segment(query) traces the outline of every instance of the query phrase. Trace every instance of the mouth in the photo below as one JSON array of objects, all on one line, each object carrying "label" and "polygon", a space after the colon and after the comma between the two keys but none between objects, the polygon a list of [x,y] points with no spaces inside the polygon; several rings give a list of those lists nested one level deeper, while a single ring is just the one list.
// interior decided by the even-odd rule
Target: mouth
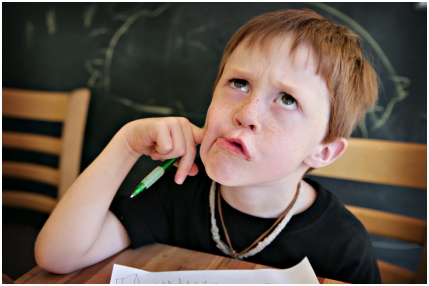
[{"label": "mouth", "polygon": [[243,155],[248,159],[251,157],[247,147],[244,142],[244,141],[239,138],[230,138],[228,139],[224,139],[227,143],[229,146],[228,150],[229,149],[234,152]]}]

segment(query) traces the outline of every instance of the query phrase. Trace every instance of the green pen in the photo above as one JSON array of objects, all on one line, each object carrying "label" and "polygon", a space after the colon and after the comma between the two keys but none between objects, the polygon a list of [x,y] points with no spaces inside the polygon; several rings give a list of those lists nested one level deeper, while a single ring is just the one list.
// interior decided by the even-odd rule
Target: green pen
[{"label": "green pen", "polygon": [[136,196],[144,190],[149,188],[152,185],[160,178],[164,175],[165,171],[166,170],[176,162],[178,158],[173,158],[163,162],[160,166],[157,167],[142,180],[131,195],[130,198],[132,198]]},{"label": "green pen", "polygon": [[144,190],[147,189],[161,177],[164,175],[165,171],[166,170],[177,161],[177,158],[173,158],[165,161],[159,166],[158,166],[141,181],[132,194],[131,197],[132,198],[139,194],[140,193]]}]

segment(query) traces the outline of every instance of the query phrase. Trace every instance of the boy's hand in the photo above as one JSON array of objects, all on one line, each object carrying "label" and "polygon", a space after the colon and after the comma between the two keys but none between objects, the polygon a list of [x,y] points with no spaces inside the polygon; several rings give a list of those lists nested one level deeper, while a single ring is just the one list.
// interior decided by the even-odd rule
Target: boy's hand
[{"label": "boy's hand", "polygon": [[127,141],[132,150],[139,155],[148,155],[154,160],[167,160],[173,158],[181,158],[175,164],[178,168],[175,177],[175,182],[181,185],[188,175],[193,176],[198,173],[198,169],[194,162],[196,154],[196,145],[201,143],[205,134],[205,130],[198,127],[189,122],[186,118],[174,117],[166,117],[164,118],[150,118],[138,120],[129,123],[129,128],[127,134]]}]

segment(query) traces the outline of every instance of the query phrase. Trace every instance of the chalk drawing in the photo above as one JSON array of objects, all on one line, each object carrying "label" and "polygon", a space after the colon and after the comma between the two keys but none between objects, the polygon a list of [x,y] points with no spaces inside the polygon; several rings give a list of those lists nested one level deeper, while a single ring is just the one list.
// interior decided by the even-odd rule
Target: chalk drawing
[{"label": "chalk drawing", "polygon": [[27,48],[31,49],[33,47],[34,33],[34,25],[31,21],[27,21],[26,24],[26,44]]},{"label": "chalk drawing", "polygon": [[[318,3],[307,3],[317,7],[339,18],[345,22],[367,41],[367,42],[379,57],[383,65],[386,69],[389,75],[389,78],[393,83],[395,87],[395,93],[385,108],[380,105],[373,109],[368,111],[370,117],[374,123],[371,127],[371,130],[374,131],[382,127],[390,117],[395,104],[405,99],[408,95],[408,91],[404,89],[410,85],[410,79],[403,77],[397,75],[395,69],[386,55],[374,38],[359,24],[351,18],[343,13],[326,4],[317,2]],[[368,137],[366,124],[364,122],[360,127],[363,137]]]},{"label": "chalk drawing", "polygon": [[125,22],[116,32],[111,39],[107,49],[106,54],[104,69],[104,88],[108,94],[110,90],[111,76],[111,66],[115,48],[118,42],[121,37],[132,25],[138,19],[143,16],[148,17],[157,17],[170,7],[170,4],[163,4],[155,10],[151,11],[144,9],[138,11],[128,18]]},{"label": "chalk drawing", "polygon": [[[373,109],[367,111],[370,120],[362,123],[359,127],[363,137],[368,137],[368,132],[377,130],[383,126],[391,116],[394,108],[397,103],[402,101],[409,95],[406,89],[411,83],[410,79],[397,75],[396,71],[384,52],[374,38],[358,23],[350,17],[330,6],[323,3],[315,2],[317,3],[307,3],[325,11],[340,19],[346,23],[358,33],[369,45],[378,56],[381,62],[387,71],[391,82],[394,86],[394,92],[393,96],[386,96],[390,99],[386,106],[378,105]],[[146,17],[154,18],[159,16],[169,9],[172,4],[164,4],[152,11],[145,9],[138,9],[129,16],[121,13],[112,14],[112,19],[123,21],[125,22],[115,31],[102,55],[103,59],[99,57],[87,60],[84,64],[85,68],[90,74],[87,84],[91,87],[103,88],[106,94],[110,95],[112,67],[112,63],[115,53],[115,49],[120,39],[140,17]],[[193,39],[195,35],[207,32],[217,26],[216,22],[198,26],[192,29],[183,35],[173,36],[175,27],[180,23],[180,13],[174,15],[170,23],[164,57],[164,65],[169,68],[173,50],[179,48],[184,44],[206,51],[210,49],[207,45],[197,40]],[[172,114],[174,110],[168,107],[145,105],[139,104],[128,99],[120,98],[116,98],[115,101],[137,111],[152,112],[162,115],[168,115]],[[94,16],[97,6],[96,4],[92,4],[84,11],[84,26],[89,27]],[[172,93],[170,69],[166,68],[166,82],[165,91],[169,97],[173,97]],[[182,103],[175,98],[171,98],[170,102],[174,102],[181,116],[188,116]],[[51,9],[49,13],[50,30],[55,32],[55,11]],[[88,37],[94,37],[98,35],[108,33],[107,28],[101,28],[91,32]],[[27,46],[30,46],[30,32],[27,30]],[[113,12],[114,5],[110,7]],[[426,118],[426,114],[420,116]]]},{"label": "chalk drawing", "polygon": [[89,28],[91,26],[92,20],[94,16],[95,12],[97,8],[97,5],[95,4],[91,4],[90,6],[86,8],[83,14],[83,16],[84,22],[83,20],[84,26],[85,28]]},{"label": "chalk drawing", "polygon": [[55,9],[52,8],[46,12],[46,23],[48,31],[48,32],[50,35],[54,35],[57,29],[56,16],[56,14]]},{"label": "chalk drawing", "polygon": [[[138,103],[127,98],[117,96],[110,93],[112,68],[112,63],[115,53],[115,49],[120,39],[132,26],[140,17],[149,17],[153,18],[159,16],[169,8],[171,4],[163,4],[154,10],[150,11],[146,9],[133,9],[133,13],[128,16],[123,13],[114,13],[115,4],[110,6],[109,13],[112,19],[125,22],[113,33],[108,45],[98,57],[89,59],[84,62],[84,66],[90,75],[87,82],[88,87],[104,89],[104,93],[110,97],[110,99],[135,111],[152,113],[165,116],[175,114],[186,117],[191,116],[198,117],[204,117],[204,114],[187,113],[182,102],[172,96],[170,70],[168,67],[166,70],[166,80],[165,93],[171,97],[169,101],[174,103],[176,109],[170,107],[147,105]],[[216,23],[209,23],[194,28],[187,32],[183,36],[171,37],[167,37],[166,51],[164,57],[164,65],[169,67],[171,56],[171,50],[179,48],[185,43],[196,48],[206,51],[211,48],[198,41],[193,39],[197,35],[208,31],[216,26]],[[99,28],[93,30],[80,41],[85,42],[96,36],[109,33],[108,28]],[[96,9],[96,5],[94,4],[84,11],[84,25],[88,27]],[[170,23],[169,34],[171,36],[177,23],[174,20]]]},{"label": "chalk drawing", "polygon": [[171,108],[160,106],[146,105],[140,104],[123,97],[117,96],[113,96],[113,100],[121,104],[131,108],[137,111],[152,113],[158,114],[166,116],[173,114],[174,110]]},{"label": "chalk drawing", "polygon": [[[105,59],[101,58],[93,58],[95,59],[90,59],[85,61],[85,66],[86,70],[90,73],[90,77],[87,82],[88,86],[91,87],[97,87],[96,84],[97,80],[102,76],[102,71],[99,69],[95,68],[95,66],[103,66],[105,62]],[[101,83],[100,86],[101,88]]]}]

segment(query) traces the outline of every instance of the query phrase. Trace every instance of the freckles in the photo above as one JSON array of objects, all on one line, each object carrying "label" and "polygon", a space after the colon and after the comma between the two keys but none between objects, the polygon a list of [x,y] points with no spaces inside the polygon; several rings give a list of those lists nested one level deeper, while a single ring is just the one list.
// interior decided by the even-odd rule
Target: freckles
[{"label": "freckles", "polygon": [[299,156],[300,147],[307,142],[302,142],[302,140],[307,140],[307,138],[299,135],[299,127],[292,125],[286,124],[284,129],[277,129],[271,128],[267,126],[267,131],[270,132],[270,135],[266,134],[272,139],[269,141],[273,142],[269,145],[270,150],[266,150],[267,155],[277,162],[284,160],[288,158],[293,160],[294,156]]},{"label": "freckles", "polygon": [[232,104],[222,103],[217,103],[216,106],[217,107],[211,108],[210,113],[211,116],[213,121],[217,121],[227,119],[232,116],[233,108],[231,105]]}]

